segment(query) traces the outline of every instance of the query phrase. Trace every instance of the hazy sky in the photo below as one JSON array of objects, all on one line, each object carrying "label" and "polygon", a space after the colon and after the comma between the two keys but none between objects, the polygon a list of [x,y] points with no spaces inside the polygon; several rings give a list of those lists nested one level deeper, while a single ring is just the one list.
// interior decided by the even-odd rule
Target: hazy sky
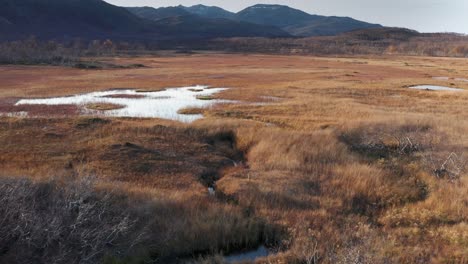
[{"label": "hazy sky", "polygon": [[275,0],[240,0],[234,1],[222,0],[105,0],[108,2],[116,5],[125,6],[150,6],[157,7],[166,6],[204,4],[205,5],[215,5],[226,9],[230,11],[238,11],[248,6],[259,3],[272,4],[282,4],[297,8],[313,14],[325,15],[348,16],[369,22],[378,23],[388,26],[396,26],[412,28],[422,32],[443,32],[447,31],[451,32],[468,33],[468,0],[288,0]]}]

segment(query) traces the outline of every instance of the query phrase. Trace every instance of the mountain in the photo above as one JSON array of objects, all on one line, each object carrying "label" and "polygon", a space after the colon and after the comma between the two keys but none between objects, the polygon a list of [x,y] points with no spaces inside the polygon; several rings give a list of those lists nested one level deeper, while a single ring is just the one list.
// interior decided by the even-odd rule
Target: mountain
[{"label": "mountain", "polygon": [[115,36],[130,37],[135,37],[140,34],[151,34],[155,33],[148,22],[139,18],[123,8],[112,5],[100,0],[0,0],[0,17],[9,22],[9,26],[3,26],[0,38],[7,38],[12,39],[27,36],[33,34],[42,38],[61,38],[84,37],[89,38],[98,37],[102,38]]},{"label": "mountain", "polygon": [[12,23],[5,18],[0,16],[0,25],[6,25],[4,26],[9,25]]},{"label": "mountain", "polygon": [[286,27],[300,24],[304,24],[319,19],[319,16],[314,16],[300,10],[294,9],[287,6],[277,5],[271,5],[259,4],[247,8],[243,10],[236,14],[236,19],[240,20],[247,21],[258,24],[271,25],[283,28]]},{"label": "mountain", "polygon": [[13,40],[27,37],[33,35],[41,39],[70,39],[74,38],[93,39],[103,39],[108,38],[118,40],[158,40],[173,39],[231,37],[248,37],[257,36],[268,37],[291,36],[280,29],[267,25],[252,25],[251,23],[221,19],[212,19],[200,17],[192,14],[180,7],[156,9],[152,8],[125,8],[112,5],[100,0],[0,0],[0,40]]},{"label": "mountain", "polygon": [[287,32],[295,36],[320,36],[335,35],[355,30],[370,29],[376,28],[380,28],[383,26],[375,24],[371,24],[353,19],[348,17],[322,17],[315,21],[311,21],[302,25],[293,25],[282,28]]},{"label": "mountain", "polygon": [[156,24],[161,27],[161,32],[168,34],[175,31],[185,36],[185,38],[200,38],[200,36],[211,37],[231,37],[235,36],[248,37],[290,37],[290,35],[284,31],[275,27],[259,25],[255,25],[250,23],[239,21],[235,21],[224,19],[207,19],[192,15],[187,16],[179,16],[166,18],[155,21]]},{"label": "mountain", "polygon": [[186,16],[191,15],[191,13],[180,7],[171,7],[157,8],[157,9],[150,7],[127,7],[126,9],[132,13],[142,18],[143,18],[156,21],[157,20],[166,18],[171,17],[182,16]]},{"label": "mountain", "polygon": [[236,14],[223,9],[215,6],[195,5],[194,6],[188,7],[180,6],[188,12],[197,15],[208,18],[216,18],[233,19],[235,18]]},{"label": "mountain", "polygon": [[3,31],[9,30],[8,29],[10,26],[11,28],[11,22],[9,21],[5,18],[0,16],[0,32]]},{"label": "mountain", "polygon": [[259,4],[247,8],[235,14],[218,7],[212,7],[201,5],[197,5],[189,7],[178,6],[189,12],[205,18],[222,18],[239,21],[249,22],[255,24],[272,26],[280,28],[294,36],[311,36],[336,35],[341,33],[361,29],[376,28],[383,27],[380,25],[367,23],[347,17],[332,17],[312,15],[300,10],[291,8],[283,5],[273,5]]},{"label": "mountain", "polygon": [[231,37],[235,36],[244,37],[291,37],[288,33],[274,26],[254,24],[249,22],[220,18],[214,18],[204,17],[188,12],[185,6],[177,6],[179,7],[157,8],[145,7],[141,8],[137,7],[126,8],[132,13],[144,19],[152,20],[155,26],[159,28],[162,33],[169,34],[173,31],[188,37],[198,37],[202,36],[209,37]]},{"label": "mountain", "polygon": [[145,40],[187,39],[192,38],[201,39],[223,37],[277,37],[333,35],[358,29],[375,28],[382,26],[371,24],[345,17],[330,17],[314,15],[282,5],[257,5],[247,8],[236,14],[232,13],[220,8],[201,5],[186,7],[182,6],[162,8],[142,7],[125,8],[112,5],[102,0],[0,0],[0,40],[12,40],[26,37],[33,35],[42,39],[66,39],[79,38],[88,39]]},{"label": "mountain", "polygon": [[337,34],[358,29],[377,28],[382,27],[381,25],[368,23],[360,21],[347,17],[329,17],[309,14],[300,10],[294,9],[287,6],[279,5],[269,5],[259,4],[247,8],[236,14],[236,19],[239,20],[258,24],[275,26],[280,28],[295,36],[337,35]]},{"label": "mountain", "polygon": [[381,28],[375,28],[363,30],[357,30],[345,33],[339,36],[343,38],[362,41],[386,41],[390,40],[395,41],[408,41],[412,38],[417,37],[422,37],[429,34],[423,34],[411,29],[390,27],[383,27]]}]

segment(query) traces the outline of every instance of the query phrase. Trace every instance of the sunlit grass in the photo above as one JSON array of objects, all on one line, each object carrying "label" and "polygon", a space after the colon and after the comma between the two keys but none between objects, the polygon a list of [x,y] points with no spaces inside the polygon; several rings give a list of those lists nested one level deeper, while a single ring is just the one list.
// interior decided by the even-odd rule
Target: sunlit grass
[{"label": "sunlit grass", "polygon": [[[411,85],[426,83],[448,86],[445,80],[434,80],[431,76],[463,76],[467,68],[463,60],[415,57],[325,58],[272,56],[206,55],[180,58],[140,58],[140,62],[153,68],[119,70],[104,74],[100,72],[77,73],[70,69],[27,68],[15,67],[0,75],[7,88],[0,89],[1,100],[10,96],[41,97],[72,94],[82,90],[100,90],[115,87],[134,87],[146,89],[202,84],[233,88],[219,93],[220,97],[249,103],[220,105],[204,109],[183,109],[179,113],[198,114],[202,111],[206,118],[187,125],[172,121],[151,119],[35,118],[0,118],[0,169],[2,176],[25,176],[41,179],[45,175],[72,175],[88,173],[107,181],[101,186],[118,187],[120,192],[150,200],[164,197],[175,204],[163,210],[161,221],[178,233],[178,239],[157,248],[169,254],[184,255],[213,246],[215,252],[274,241],[282,251],[269,259],[286,263],[303,263],[315,255],[323,263],[348,263],[358,259],[368,263],[463,262],[467,255],[466,224],[468,220],[467,174],[462,161],[467,159],[468,97],[465,93],[430,92],[407,89]],[[454,152],[461,161],[450,160],[450,166],[458,166],[461,172],[456,175],[456,168],[442,165]],[[282,99],[255,105],[264,95]],[[215,182],[216,196],[210,197],[206,188]],[[18,89],[24,86],[21,76],[29,80],[27,89]],[[460,82],[457,86],[466,89],[468,84]]]}]

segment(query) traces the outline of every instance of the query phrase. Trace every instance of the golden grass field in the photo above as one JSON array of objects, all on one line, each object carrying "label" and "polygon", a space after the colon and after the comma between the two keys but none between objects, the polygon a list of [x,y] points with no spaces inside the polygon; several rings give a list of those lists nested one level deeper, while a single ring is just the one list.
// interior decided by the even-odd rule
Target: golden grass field
[{"label": "golden grass field", "polygon": [[[50,177],[80,177],[92,175],[100,179],[100,186],[150,200],[170,202],[185,210],[177,216],[192,219],[189,225],[166,219],[165,227],[185,229],[179,240],[171,240],[156,250],[159,256],[184,256],[207,251],[226,251],[266,243],[277,247],[280,252],[256,261],[262,263],[468,263],[468,82],[454,78],[468,78],[467,59],[424,57],[352,57],[348,58],[225,54],[200,54],[190,56],[119,58],[101,58],[105,62],[116,64],[144,64],[146,68],[130,69],[86,70],[44,66],[0,66],[0,112],[31,111],[35,118],[0,117],[0,177],[28,177],[38,180]],[[225,104],[201,110],[206,117],[191,124],[155,119],[78,117],[72,106],[12,106],[17,99],[68,95],[117,88],[131,88],[150,91],[168,87],[179,87],[198,84],[232,88],[215,95],[216,98],[239,100],[237,104]],[[430,84],[463,88],[465,92],[442,92],[407,89],[409,85]],[[209,197],[206,186],[216,180],[216,197]],[[200,262],[214,263],[220,259],[207,257]],[[450,80],[439,80],[431,78],[447,76]],[[167,219],[174,219],[166,209]],[[186,109],[195,113],[198,109]]]}]

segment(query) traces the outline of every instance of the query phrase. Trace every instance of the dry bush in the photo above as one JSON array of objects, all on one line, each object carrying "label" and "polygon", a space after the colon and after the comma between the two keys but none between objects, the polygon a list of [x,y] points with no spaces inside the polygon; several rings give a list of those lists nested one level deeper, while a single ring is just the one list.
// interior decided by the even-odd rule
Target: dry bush
[{"label": "dry bush", "polygon": [[354,129],[346,131],[340,138],[350,146],[352,150],[373,158],[386,158],[397,155],[407,155],[428,148],[434,144],[438,139],[431,129],[431,125],[427,123],[415,123],[398,121],[393,123],[362,124],[358,127]]},{"label": "dry bush", "polygon": [[44,42],[39,41],[33,37],[30,38],[22,41],[6,42],[0,43],[0,64],[41,64],[64,65],[71,65],[77,61],[78,61],[78,50],[68,49],[61,44],[52,41]]},{"label": "dry bush", "polygon": [[392,124],[385,123],[375,124],[366,124],[352,131],[345,132],[342,136],[342,140],[348,144],[352,150],[372,159],[397,159],[397,161],[406,160],[407,163],[411,160],[416,160],[421,167],[438,178],[445,178],[452,181],[460,178],[466,171],[468,161],[465,154],[464,145],[452,142],[453,138],[446,134],[436,129],[428,122],[422,123],[407,121],[397,121]]},{"label": "dry bush", "polygon": [[40,183],[35,183],[25,179],[14,179],[2,178],[0,185],[0,213],[1,217],[0,234],[0,260],[4,263],[95,263],[106,254],[116,255],[116,256],[128,254],[139,241],[137,234],[131,234],[135,229],[136,218],[119,206],[120,200],[119,196],[110,192],[96,192],[88,179],[77,182],[69,182],[65,184],[53,181]]},{"label": "dry bush", "polygon": [[429,171],[438,179],[446,179],[450,181],[458,181],[467,172],[468,166],[468,158],[462,146],[452,145],[446,146],[448,145],[442,146],[440,142],[438,145],[434,145],[422,153],[421,158],[423,160],[425,167]]},{"label": "dry bush", "polygon": [[466,36],[454,34],[420,34],[416,32],[405,32],[405,30],[386,33],[382,32],[375,31],[351,32],[336,36],[300,38],[285,38],[279,39],[257,38],[242,38],[220,39],[214,40],[204,45],[210,49],[240,52],[246,52],[272,54],[319,55],[377,55],[392,54],[426,56],[437,56],[468,57],[468,39]]},{"label": "dry bush", "polygon": [[241,249],[255,247],[262,243],[274,243],[280,234],[276,228],[268,225],[261,218],[246,215],[238,208],[227,205],[219,206],[206,199],[191,202],[149,197],[145,195],[133,198],[117,194],[118,188],[111,192],[106,188],[96,187],[93,181],[87,179],[63,183],[58,181],[34,182],[24,179],[2,178],[0,186],[1,215],[0,238],[0,263],[99,263],[105,256],[108,263],[119,262],[119,258],[130,262],[139,260],[150,259],[156,263],[168,263],[180,258],[190,259],[201,254],[228,252]]}]

